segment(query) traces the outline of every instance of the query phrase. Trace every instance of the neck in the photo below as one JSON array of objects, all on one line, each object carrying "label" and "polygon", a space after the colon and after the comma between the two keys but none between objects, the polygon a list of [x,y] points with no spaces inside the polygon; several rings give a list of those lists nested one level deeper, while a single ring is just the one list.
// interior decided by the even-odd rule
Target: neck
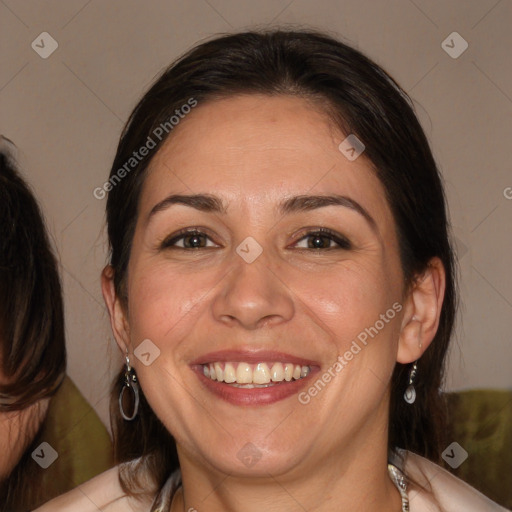
[{"label": "neck", "polygon": [[387,465],[387,421],[384,428],[375,428],[376,425],[367,424],[345,444],[330,450],[328,455],[318,458],[310,457],[298,466],[282,474],[255,478],[241,477],[222,473],[210,466],[195,461],[181,452],[180,458],[183,486],[173,503],[172,512],[207,510],[211,512],[270,512],[286,510],[301,512],[307,510],[318,512],[330,512],[334,509],[365,512],[401,512],[401,500],[399,492],[389,476]]}]

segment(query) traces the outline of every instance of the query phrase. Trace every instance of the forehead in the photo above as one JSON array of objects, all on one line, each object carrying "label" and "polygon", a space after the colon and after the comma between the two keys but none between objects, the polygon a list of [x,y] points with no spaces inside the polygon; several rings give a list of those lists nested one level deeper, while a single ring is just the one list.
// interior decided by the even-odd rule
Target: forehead
[{"label": "forehead", "polygon": [[389,209],[385,200],[383,187],[373,171],[371,163],[363,155],[351,162],[337,148],[346,137],[316,104],[297,97],[283,96],[245,95],[199,104],[172,132],[151,163],[141,198],[141,212],[147,211],[170,193],[214,193],[224,198],[227,204],[236,204],[245,208],[269,202],[276,203],[286,196],[297,194],[325,194],[333,192],[350,195],[357,201],[364,202],[376,217],[389,217]]}]

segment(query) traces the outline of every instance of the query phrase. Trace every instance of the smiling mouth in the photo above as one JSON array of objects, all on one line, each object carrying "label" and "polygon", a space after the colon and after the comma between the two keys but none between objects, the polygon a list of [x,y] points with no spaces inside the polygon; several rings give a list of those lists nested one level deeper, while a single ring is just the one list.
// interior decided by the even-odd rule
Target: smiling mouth
[{"label": "smiling mouth", "polygon": [[267,406],[296,395],[320,370],[321,365],[318,361],[297,356],[280,351],[258,349],[254,346],[248,347],[244,346],[239,348],[229,348],[204,354],[189,363],[204,389],[224,401],[237,406]]},{"label": "smiling mouth", "polygon": [[252,364],[244,362],[213,362],[211,363],[202,364],[203,375],[212,381],[216,381],[234,387],[248,389],[270,387],[302,379],[306,377],[311,373],[311,366],[300,365],[291,363],[271,362],[263,362]]}]

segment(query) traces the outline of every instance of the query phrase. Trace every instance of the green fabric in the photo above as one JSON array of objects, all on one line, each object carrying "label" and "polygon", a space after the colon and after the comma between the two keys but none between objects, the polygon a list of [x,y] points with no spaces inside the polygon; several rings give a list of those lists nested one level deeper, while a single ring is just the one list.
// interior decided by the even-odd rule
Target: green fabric
[{"label": "green fabric", "polygon": [[108,432],[94,410],[82,395],[70,378],[66,376],[64,381],[58,391],[51,399],[47,416],[41,438],[42,442],[47,442],[58,452],[58,457],[53,464],[44,470],[42,484],[46,501],[71,489],[113,466],[112,451],[112,443]]},{"label": "green fabric", "polygon": [[461,445],[468,454],[468,458],[456,469],[452,469],[449,465],[444,465],[448,470],[477,489],[496,502],[507,508],[512,508],[512,391],[500,390],[471,390],[454,393],[447,393],[450,433],[449,444],[454,441]]}]

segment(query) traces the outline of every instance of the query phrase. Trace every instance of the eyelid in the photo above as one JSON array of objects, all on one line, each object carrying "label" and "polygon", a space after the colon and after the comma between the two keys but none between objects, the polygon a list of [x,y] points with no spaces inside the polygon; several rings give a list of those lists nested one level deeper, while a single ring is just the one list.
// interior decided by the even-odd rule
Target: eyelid
[{"label": "eyelid", "polygon": [[[320,235],[329,238],[338,245],[338,249],[342,249],[347,250],[352,249],[353,245],[351,241],[347,237],[328,228],[322,227],[310,227],[306,228],[303,228],[299,233],[297,238],[293,244],[294,245],[306,238],[316,235]],[[323,251],[329,250],[336,249],[336,247],[332,248],[323,249]],[[307,249],[301,248],[302,250],[306,250],[310,251],[316,249]]]},{"label": "eyelid", "polygon": [[[353,247],[351,241],[346,237],[328,228],[320,227],[306,227],[300,231],[292,245],[296,245],[297,243],[310,236],[319,235],[327,237],[335,243],[339,249],[349,250]],[[214,241],[207,228],[203,227],[188,227],[180,230],[165,238],[158,245],[160,249],[177,248],[184,250],[193,250],[208,249],[208,247],[192,248],[177,247],[175,243],[188,235],[205,235],[211,241],[218,246],[219,244]],[[324,249],[301,248],[298,250],[304,250],[308,251],[315,250],[323,251],[337,249],[334,247]]]},{"label": "eyelid", "polygon": [[[204,235],[214,243],[219,246],[212,238],[207,228],[197,226],[199,227],[192,227],[184,228],[170,235],[165,237],[162,241],[158,243],[158,247],[161,249],[177,248],[185,250],[193,250],[188,248],[178,247],[175,245],[177,241],[183,238],[188,235]],[[201,248],[197,248],[194,250],[209,248],[207,247],[203,247]]]}]

